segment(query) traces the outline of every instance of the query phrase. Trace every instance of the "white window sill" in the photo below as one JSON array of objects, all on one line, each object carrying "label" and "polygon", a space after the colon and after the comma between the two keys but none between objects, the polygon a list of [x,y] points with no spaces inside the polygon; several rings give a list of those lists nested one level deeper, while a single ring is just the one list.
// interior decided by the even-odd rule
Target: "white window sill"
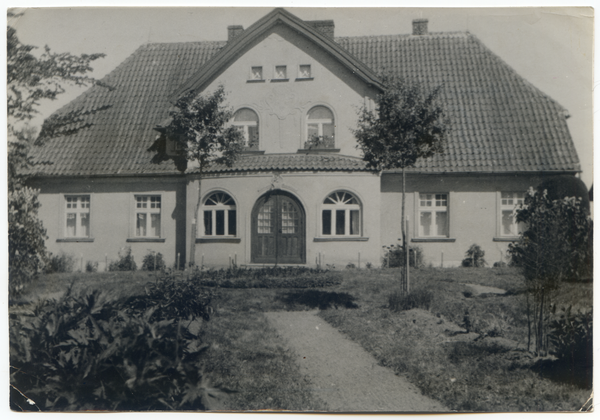
[{"label": "white window sill", "polygon": [[213,237],[208,237],[196,238],[196,243],[239,243],[241,242],[241,238],[236,237],[220,236],[215,236]]},{"label": "white window sill", "polygon": [[94,238],[86,237],[77,238],[77,237],[72,237],[67,238],[60,238],[55,241],[61,243],[74,242],[94,242]]},{"label": "white window sill", "polygon": [[166,239],[164,238],[143,237],[142,237],[138,237],[134,238],[129,238],[125,241],[128,242],[165,242]]},{"label": "white window sill", "polygon": [[369,237],[353,236],[333,236],[329,237],[315,237],[313,241],[316,242],[364,242],[369,240]]},{"label": "white window sill", "polygon": [[419,238],[413,238],[412,237],[411,242],[455,242],[456,240],[455,238],[441,237],[421,237]]}]

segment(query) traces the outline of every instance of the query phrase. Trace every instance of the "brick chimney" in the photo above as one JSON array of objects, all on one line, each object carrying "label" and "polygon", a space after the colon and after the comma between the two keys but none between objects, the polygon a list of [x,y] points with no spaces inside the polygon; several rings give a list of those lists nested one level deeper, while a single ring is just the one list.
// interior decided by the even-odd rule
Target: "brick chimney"
[{"label": "brick chimney", "polygon": [[316,30],[329,37],[333,39],[334,37],[334,30],[335,26],[333,20],[315,20],[313,21],[304,21],[309,25],[316,29]]},{"label": "brick chimney", "polygon": [[415,19],[412,21],[413,27],[413,31],[412,35],[416,36],[425,35],[428,33],[428,19]]},{"label": "brick chimney", "polygon": [[231,25],[227,27],[228,31],[228,42],[232,41],[235,38],[240,35],[241,35],[244,30],[243,26],[239,25]]}]

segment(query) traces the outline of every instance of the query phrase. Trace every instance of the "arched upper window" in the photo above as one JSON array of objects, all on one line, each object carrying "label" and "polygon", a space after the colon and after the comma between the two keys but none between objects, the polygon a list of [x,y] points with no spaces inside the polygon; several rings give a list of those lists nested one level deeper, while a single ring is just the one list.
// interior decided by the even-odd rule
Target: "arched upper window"
[{"label": "arched upper window", "polygon": [[354,195],[346,191],[336,191],[326,197],[323,203],[322,218],[322,235],[333,235],[340,236],[361,235],[361,208],[360,203]]},{"label": "arched upper window", "polygon": [[331,149],[335,147],[335,124],[333,112],[328,108],[324,106],[316,106],[311,108],[307,115],[307,140],[305,146],[306,149],[326,148]]},{"label": "arched upper window", "polygon": [[236,215],[236,205],[234,200],[229,194],[222,192],[214,192],[207,197],[204,202],[203,212],[204,222],[204,236],[236,236],[237,232]]},{"label": "arched upper window", "polygon": [[259,144],[259,122],[258,115],[252,110],[248,108],[242,108],[235,112],[232,125],[240,127],[244,137],[244,142],[247,149],[252,150],[258,150]]}]

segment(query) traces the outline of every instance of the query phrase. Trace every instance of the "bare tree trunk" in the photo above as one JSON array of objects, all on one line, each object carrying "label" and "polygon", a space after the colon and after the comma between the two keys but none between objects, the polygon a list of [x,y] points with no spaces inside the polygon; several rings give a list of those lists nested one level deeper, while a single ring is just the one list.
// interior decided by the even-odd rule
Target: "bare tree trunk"
[{"label": "bare tree trunk", "polygon": [[528,353],[530,351],[531,335],[531,328],[530,311],[529,292],[528,290],[526,295],[527,307],[527,315],[528,335],[528,340],[527,349]]},{"label": "bare tree trunk", "polygon": [[202,172],[202,168],[200,165],[200,175],[198,181],[198,196],[195,210],[194,215],[194,219],[192,223],[192,236],[190,246],[190,259],[189,263],[191,266],[195,266],[196,242],[199,220],[199,212],[201,205],[202,196],[201,194]]}]

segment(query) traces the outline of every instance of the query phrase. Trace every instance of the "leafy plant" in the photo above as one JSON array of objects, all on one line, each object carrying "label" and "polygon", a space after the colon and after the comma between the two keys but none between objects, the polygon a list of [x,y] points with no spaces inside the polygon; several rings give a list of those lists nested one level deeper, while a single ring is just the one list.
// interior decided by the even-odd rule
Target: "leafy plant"
[{"label": "leafy plant", "polygon": [[478,244],[472,244],[465,254],[466,258],[462,262],[462,267],[484,267],[487,263],[484,258],[485,252]]},{"label": "leafy plant", "polygon": [[[406,263],[406,258],[404,248],[400,245],[384,246],[383,267],[404,267]],[[414,268],[422,268],[424,265],[422,248],[417,246],[413,247],[409,247],[409,258],[410,266]]]},{"label": "leafy plant", "polygon": [[353,263],[348,263],[345,268],[348,269],[356,269],[356,265]]},{"label": "leafy plant", "polygon": [[46,266],[44,268],[45,273],[49,274],[54,273],[68,273],[73,272],[76,262],[74,255],[61,252],[57,255],[52,255],[51,253],[47,260]]},{"label": "leafy plant", "polygon": [[130,247],[125,247],[119,251],[119,259],[110,263],[109,266],[109,271],[134,271],[137,269],[137,265],[134,260],[131,249]]},{"label": "leafy plant", "polygon": [[98,265],[99,265],[97,261],[86,261],[85,270],[85,271],[89,273],[93,273],[98,271]]},{"label": "leafy plant", "polygon": [[164,261],[163,256],[160,252],[156,253],[154,252],[150,252],[145,255],[143,259],[142,270],[147,271],[163,271],[166,269],[166,265]]},{"label": "leafy plant", "polygon": [[419,308],[429,310],[433,299],[433,294],[431,291],[423,289],[415,289],[407,294],[402,291],[396,291],[390,294],[388,298],[388,308],[393,311],[396,312],[409,310],[415,308]]}]

